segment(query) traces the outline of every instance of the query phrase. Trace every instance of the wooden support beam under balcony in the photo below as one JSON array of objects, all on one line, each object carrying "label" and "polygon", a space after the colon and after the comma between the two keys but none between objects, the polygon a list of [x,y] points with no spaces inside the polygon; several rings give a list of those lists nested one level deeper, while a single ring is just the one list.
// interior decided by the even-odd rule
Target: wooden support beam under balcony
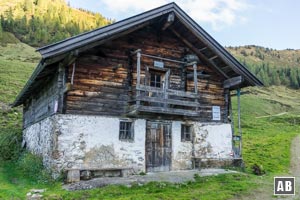
[{"label": "wooden support beam under balcony", "polygon": [[197,102],[187,101],[183,100],[167,99],[165,100],[161,98],[156,97],[140,96],[135,99],[137,100],[146,102],[155,103],[159,103],[172,105],[176,105],[188,107],[200,107],[200,104]]},{"label": "wooden support beam under balcony", "polygon": [[187,110],[183,109],[169,108],[160,107],[150,106],[138,106],[134,105],[136,106],[132,106],[131,111],[131,113],[141,112],[154,113],[166,114],[173,115],[179,115],[192,117],[196,117],[200,115],[200,113],[196,111]]}]

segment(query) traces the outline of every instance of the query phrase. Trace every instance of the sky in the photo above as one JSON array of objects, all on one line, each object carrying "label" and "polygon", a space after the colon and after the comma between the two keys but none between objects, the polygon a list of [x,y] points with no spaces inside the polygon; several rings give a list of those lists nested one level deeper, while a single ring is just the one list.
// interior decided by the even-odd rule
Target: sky
[{"label": "sky", "polygon": [[105,17],[118,21],[171,2],[175,2],[179,6],[203,28],[223,46],[231,46],[256,45],[279,50],[290,48],[291,49],[300,49],[300,0],[172,0],[83,0],[67,0],[73,8],[82,8],[101,13]]}]

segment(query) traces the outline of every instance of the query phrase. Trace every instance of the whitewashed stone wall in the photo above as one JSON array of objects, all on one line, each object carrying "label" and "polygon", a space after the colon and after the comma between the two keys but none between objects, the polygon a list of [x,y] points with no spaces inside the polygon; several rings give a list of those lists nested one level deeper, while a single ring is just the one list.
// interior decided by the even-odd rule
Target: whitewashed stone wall
[{"label": "whitewashed stone wall", "polygon": [[[37,154],[43,156],[44,165],[56,172],[54,176],[58,175],[61,170],[65,168],[90,167],[133,167],[135,173],[146,171],[145,166],[145,148],[146,120],[142,119],[133,120],[134,130],[134,141],[119,141],[119,128],[120,118],[112,117],[69,115],[56,115],[47,118],[26,128],[23,133],[24,140],[28,149]],[[204,159],[231,159],[230,154],[232,150],[232,133],[230,124],[206,124],[194,122],[190,122],[193,126],[193,134],[194,142],[189,141],[181,142],[181,124],[184,122],[176,121],[172,121],[172,170],[191,169],[192,165],[191,159],[193,154]]]},{"label": "whitewashed stone wall", "polygon": [[54,117],[49,117],[45,119],[30,126],[23,130],[23,142],[25,142],[26,146],[27,150],[28,149],[35,154],[41,156],[43,156],[43,160],[45,167],[46,165],[49,169],[53,167],[53,152],[52,150],[55,145],[54,143],[55,139],[54,137],[56,132],[55,125],[55,121]]},{"label": "whitewashed stone wall", "polygon": [[172,170],[188,169],[192,169],[192,156],[199,157],[204,161],[212,159],[218,161],[222,161],[227,160],[229,161],[233,158],[229,155],[232,151],[232,130],[230,124],[206,124],[194,122],[189,124],[193,125],[193,142],[189,141],[181,142],[181,126],[182,122],[177,121],[172,123],[172,132],[173,136],[172,140],[173,150]]},{"label": "whitewashed stone wall", "polygon": [[57,161],[57,165],[60,169],[67,167],[69,168],[74,167],[88,166],[103,167],[132,167],[137,171],[145,171],[145,134],[146,126],[145,128],[146,120],[133,120],[134,130],[134,141],[119,141],[119,127],[120,119],[107,117],[93,116],[63,115],[58,115],[57,117],[58,127],[60,131],[60,135],[58,137],[58,149],[59,155]]}]

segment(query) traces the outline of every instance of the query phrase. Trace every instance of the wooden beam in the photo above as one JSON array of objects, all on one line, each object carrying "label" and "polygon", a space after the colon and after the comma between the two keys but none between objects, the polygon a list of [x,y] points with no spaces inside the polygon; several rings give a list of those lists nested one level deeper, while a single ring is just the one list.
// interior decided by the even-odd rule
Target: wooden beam
[{"label": "wooden beam", "polygon": [[156,97],[140,96],[139,98],[139,96],[135,99],[138,100],[148,102],[156,103],[160,103],[164,104],[165,103],[173,105],[177,105],[189,107],[198,107],[201,105],[197,102],[187,101],[183,100],[167,99],[165,100],[161,98]]},{"label": "wooden beam", "polygon": [[210,58],[209,59],[209,60],[213,60],[217,58],[219,56],[216,55]]},{"label": "wooden beam", "polygon": [[[165,77],[164,92],[164,100],[168,100],[169,96],[167,92],[167,91],[169,88],[169,83],[170,69],[169,69],[166,74]],[[165,102],[164,107],[167,108],[167,103],[166,104]]]},{"label": "wooden beam", "polygon": [[145,106],[139,106],[135,108],[138,112],[142,112],[157,113],[165,114],[178,115],[188,116],[192,116],[196,117],[200,115],[200,113],[195,111],[186,110],[182,109],[166,108],[161,107]]},{"label": "wooden beam", "polygon": [[169,14],[165,23],[162,28],[163,32],[165,30],[173,23],[175,18],[175,14],[173,12]]},{"label": "wooden beam", "polygon": [[223,84],[223,88],[229,89],[230,88],[235,87],[239,85],[243,82],[243,80],[241,76],[236,76],[238,77],[235,77],[225,80]]},{"label": "wooden beam", "polygon": [[194,78],[193,76],[194,80],[194,91],[197,95],[198,91],[198,86],[197,71],[197,66],[195,62],[193,65],[194,74],[193,72]]},{"label": "wooden beam", "polygon": [[230,77],[222,71],[213,61],[214,60],[209,60],[203,53],[196,48],[188,41],[179,34],[176,30],[172,29],[171,29],[174,34],[180,39],[181,39],[184,44],[185,44],[193,51],[202,59],[212,66],[218,73],[222,75],[226,78],[228,79]]},{"label": "wooden beam", "polygon": [[[167,93],[168,91],[169,95],[173,95],[178,96],[192,98],[198,98],[198,95],[196,93],[180,91],[178,90],[167,89]],[[140,85],[140,87],[136,89],[139,91],[154,92],[162,94],[164,93],[164,91],[155,87],[148,86],[144,85]]]},{"label": "wooden beam", "polygon": [[209,48],[208,47],[204,47],[198,50],[201,52],[205,50]]},{"label": "wooden beam", "polygon": [[[137,93],[138,97],[140,95],[140,91],[138,90],[140,87],[140,80],[141,66],[140,67],[141,61],[141,50],[140,50],[138,51],[137,52],[137,81],[136,85]],[[138,101],[135,103],[139,106],[140,105],[140,101]]]},{"label": "wooden beam", "polygon": [[[212,75],[206,74],[201,73],[203,72],[197,72],[197,77],[202,78],[208,78]],[[194,73],[189,73],[188,75],[187,73],[187,78],[190,79],[194,77]]]},{"label": "wooden beam", "polygon": [[239,151],[240,149],[239,153],[240,155],[238,156],[242,157],[242,138],[241,123],[241,110],[240,97],[240,93],[241,91],[239,87],[237,90],[238,107],[238,133],[240,137],[240,141],[239,148],[240,148]]}]

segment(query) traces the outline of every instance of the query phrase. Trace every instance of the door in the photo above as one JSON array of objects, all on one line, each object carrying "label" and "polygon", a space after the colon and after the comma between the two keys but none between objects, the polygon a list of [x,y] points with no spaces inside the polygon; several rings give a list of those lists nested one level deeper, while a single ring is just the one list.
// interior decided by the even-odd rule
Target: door
[{"label": "door", "polygon": [[146,171],[149,172],[170,171],[171,167],[171,154],[172,150],[171,143],[171,123],[166,123],[151,121],[147,121],[146,132]]}]

